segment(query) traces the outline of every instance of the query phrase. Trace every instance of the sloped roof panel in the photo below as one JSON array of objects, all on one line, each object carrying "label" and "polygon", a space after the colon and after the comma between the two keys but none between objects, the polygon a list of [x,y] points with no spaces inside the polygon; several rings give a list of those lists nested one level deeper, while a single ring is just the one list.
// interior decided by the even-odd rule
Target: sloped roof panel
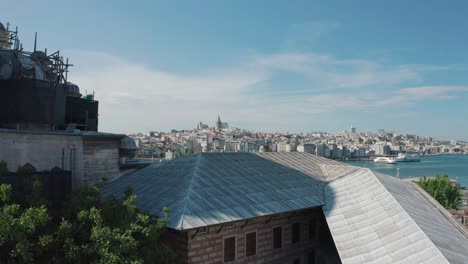
[{"label": "sloped roof panel", "polygon": [[419,187],[412,185],[414,184],[401,181],[380,173],[374,172],[373,173],[417,224],[431,240],[440,250],[445,257],[452,263],[468,263],[468,238],[462,233],[432,204],[416,189]]},{"label": "sloped roof panel", "polygon": [[[144,210],[153,213],[162,211],[163,207],[169,207],[170,215],[169,227],[177,229],[187,229],[284,212],[322,205],[324,201],[323,196],[323,189],[326,183],[315,173],[320,171],[319,162],[330,163],[326,158],[313,158],[313,162],[300,161],[309,159],[313,156],[298,154],[296,160],[288,155],[281,156],[259,155],[249,153],[203,153],[165,163],[150,166],[120,178],[105,186],[103,190],[104,195],[114,194],[121,197],[127,187],[131,187],[138,198],[138,205]],[[281,163],[273,161],[272,157],[282,159]]]},{"label": "sloped roof panel", "polygon": [[189,229],[313,207],[322,206],[329,227],[343,263],[449,263],[465,263],[468,258],[468,242],[466,232],[460,231],[441,213],[444,209],[438,208],[419,192],[411,184],[362,168],[351,166],[309,154],[308,153],[205,153],[150,166],[124,176],[106,185],[103,190],[104,195],[115,195],[120,198],[128,187],[132,187],[138,198],[137,203],[142,209],[151,213],[160,213],[163,207],[169,207],[170,211],[169,227],[177,229]]},{"label": "sloped roof panel", "polygon": [[344,264],[355,263],[448,263],[439,250],[417,225],[393,197],[368,169],[360,169],[344,177],[339,178],[329,183],[326,188],[326,204],[322,207],[340,257]]}]

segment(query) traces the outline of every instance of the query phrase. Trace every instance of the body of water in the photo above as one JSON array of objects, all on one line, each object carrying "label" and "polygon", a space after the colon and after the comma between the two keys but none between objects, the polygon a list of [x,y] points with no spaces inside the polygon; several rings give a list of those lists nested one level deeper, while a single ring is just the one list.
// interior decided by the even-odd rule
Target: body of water
[{"label": "body of water", "polygon": [[404,178],[428,176],[434,176],[438,173],[443,176],[446,172],[451,178],[458,180],[461,186],[468,187],[468,155],[438,155],[434,156],[422,156],[420,162],[400,162],[394,165],[388,164],[378,164],[367,161],[344,161],[351,165],[369,168],[373,170],[393,176],[397,175],[397,168],[400,168],[400,178]]}]

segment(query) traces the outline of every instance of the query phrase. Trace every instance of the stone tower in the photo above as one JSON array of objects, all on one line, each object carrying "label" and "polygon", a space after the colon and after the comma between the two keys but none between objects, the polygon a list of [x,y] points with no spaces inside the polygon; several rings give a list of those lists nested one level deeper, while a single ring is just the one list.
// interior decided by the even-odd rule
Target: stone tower
[{"label": "stone tower", "polygon": [[218,118],[216,122],[215,123],[215,131],[219,132],[220,130],[221,132],[222,124],[219,114],[218,117]]}]

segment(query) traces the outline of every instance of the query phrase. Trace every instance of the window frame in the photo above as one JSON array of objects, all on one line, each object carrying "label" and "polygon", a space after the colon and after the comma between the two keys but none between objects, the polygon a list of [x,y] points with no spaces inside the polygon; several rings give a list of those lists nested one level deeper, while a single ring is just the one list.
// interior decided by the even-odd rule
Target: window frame
[{"label": "window frame", "polygon": [[[275,250],[284,248],[284,234],[285,230],[283,225],[274,225],[276,226],[272,226],[272,249]],[[281,246],[277,248],[275,248],[274,230],[276,228],[281,228]]]},{"label": "window frame", "polygon": [[234,222],[233,224],[232,222],[230,223],[226,223],[223,228],[225,230],[235,229],[236,226]]},{"label": "window frame", "polygon": [[[237,254],[237,248],[238,250],[237,243],[237,237],[234,233],[234,235],[223,236],[223,240],[222,255],[222,263],[232,263],[236,261],[238,257]],[[226,262],[225,259],[225,240],[230,238],[234,238],[234,260],[231,260]]]},{"label": "window frame", "polygon": [[[244,247],[244,256],[247,257],[252,257],[258,255],[258,231],[256,228],[255,230],[251,230],[244,233],[245,244]],[[252,233],[255,233],[255,254],[253,255],[247,256],[247,235]]]},{"label": "window frame", "polygon": [[198,228],[197,229],[197,233],[195,234],[200,235],[207,234],[209,232],[209,228],[207,227],[200,227]]}]

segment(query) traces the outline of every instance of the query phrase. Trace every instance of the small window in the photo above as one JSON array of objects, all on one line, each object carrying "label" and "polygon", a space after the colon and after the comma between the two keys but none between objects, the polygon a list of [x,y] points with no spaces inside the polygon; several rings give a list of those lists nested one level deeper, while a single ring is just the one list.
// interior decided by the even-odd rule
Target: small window
[{"label": "small window", "polygon": [[250,233],[246,234],[246,256],[251,256],[256,255],[257,243],[257,233],[255,232]]},{"label": "small window", "polygon": [[292,226],[292,243],[298,243],[300,240],[300,223],[294,223]]},{"label": "small window", "polygon": [[309,239],[312,240],[316,240],[317,238],[317,220],[315,219],[313,219],[309,221]]},{"label": "small window", "polygon": [[249,219],[248,221],[247,219],[247,224],[255,223],[255,219]]},{"label": "small window", "polygon": [[235,251],[236,253],[236,241],[235,237],[224,238],[224,263],[231,262],[229,261],[234,261],[236,256]]},{"label": "small window", "polygon": [[308,264],[316,264],[316,256],[315,251],[313,251],[309,253],[308,256]]},{"label": "small window", "polygon": [[276,220],[281,218],[281,214],[277,214],[273,216],[273,220]]},{"label": "small window", "polygon": [[293,264],[300,264],[300,260],[301,259],[298,258],[294,259]]},{"label": "small window", "polygon": [[227,223],[224,225],[224,229],[231,229],[235,227],[234,223]]},{"label": "small window", "polygon": [[208,233],[208,228],[204,227],[200,227],[202,228],[198,228],[197,233],[198,234],[204,234]]},{"label": "small window", "polygon": [[282,246],[282,227],[276,227],[274,228],[273,229],[273,247],[274,249],[281,248]]}]

